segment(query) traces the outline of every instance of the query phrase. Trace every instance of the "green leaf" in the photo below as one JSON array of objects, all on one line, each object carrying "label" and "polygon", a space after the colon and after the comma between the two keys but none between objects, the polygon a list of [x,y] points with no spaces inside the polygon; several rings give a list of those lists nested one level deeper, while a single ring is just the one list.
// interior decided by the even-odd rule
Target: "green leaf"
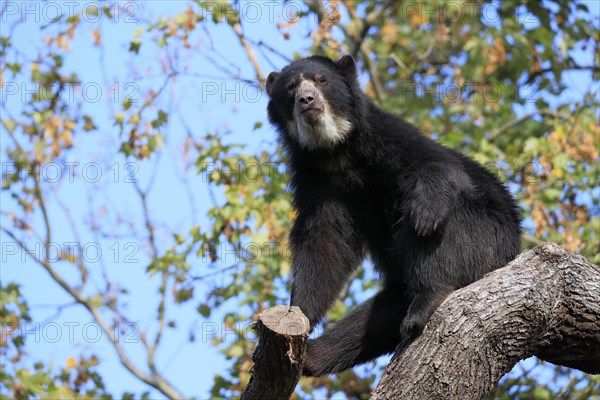
[{"label": "green leaf", "polygon": [[208,305],[204,304],[202,304],[197,307],[197,311],[204,317],[209,317],[211,313],[211,309]]},{"label": "green leaf", "polygon": [[16,126],[16,124],[14,120],[10,118],[3,118],[2,121],[2,123],[4,127],[9,133],[13,133]]},{"label": "green leaf", "polygon": [[132,99],[128,96],[126,96],[123,102],[123,109],[126,111],[131,107],[132,103]]},{"label": "green leaf", "polygon": [[151,151],[155,151],[155,150],[163,148],[164,139],[162,135],[160,134],[154,134],[148,138],[148,146]]},{"label": "green leaf", "polygon": [[130,41],[129,51],[134,53],[137,54],[139,53],[139,50],[141,46],[141,42],[139,40],[135,40],[131,42]]},{"label": "green leaf", "polygon": [[538,156],[539,152],[539,141],[536,137],[531,137],[526,139],[523,150],[527,153],[530,153],[534,156]]}]

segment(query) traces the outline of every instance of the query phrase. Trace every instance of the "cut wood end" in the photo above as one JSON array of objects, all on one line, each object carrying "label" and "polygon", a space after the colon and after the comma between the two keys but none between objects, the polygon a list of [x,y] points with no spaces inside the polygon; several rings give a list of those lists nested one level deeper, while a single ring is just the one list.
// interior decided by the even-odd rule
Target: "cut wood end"
[{"label": "cut wood end", "polygon": [[266,310],[259,314],[258,319],[269,329],[279,334],[290,336],[308,335],[310,328],[310,324],[308,319],[297,306],[291,306],[277,305]]}]

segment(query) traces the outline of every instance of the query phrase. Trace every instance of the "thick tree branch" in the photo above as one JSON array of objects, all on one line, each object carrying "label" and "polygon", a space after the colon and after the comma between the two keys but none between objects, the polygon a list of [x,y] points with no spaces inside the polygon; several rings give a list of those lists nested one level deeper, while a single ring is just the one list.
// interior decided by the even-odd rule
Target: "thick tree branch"
[{"label": "thick tree branch", "polygon": [[268,309],[259,315],[259,319],[255,325],[255,329],[258,335],[259,343],[253,354],[254,365],[250,382],[241,396],[241,400],[251,400],[288,399],[292,394],[301,374],[303,365],[310,323],[298,307],[292,307],[279,305]]},{"label": "thick tree branch", "polygon": [[397,354],[388,366],[372,398],[377,399],[483,399],[502,376],[520,360],[533,355],[553,363],[575,368],[591,373],[600,373],[600,269],[581,256],[569,253],[553,243],[547,243],[522,254],[505,268],[495,271],[479,281],[451,294],[435,312],[422,335],[404,351]]},{"label": "thick tree branch", "polygon": [[[600,373],[600,269],[581,256],[567,252],[554,243],[545,243],[522,254],[507,266],[462,289],[453,292],[434,313],[423,333],[408,347],[400,345],[371,398],[376,400],[385,399],[484,399],[502,376],[511,370],[518,361],[533,355],[547,361],[595,374]],[[276,306],[261,314],[257,327],[259,344],[253,356],[255,364],[252,378],[241,399],[289,399],[301,373],[308,331],[308,322],[302,325],[303,314],[296,307]]]}]

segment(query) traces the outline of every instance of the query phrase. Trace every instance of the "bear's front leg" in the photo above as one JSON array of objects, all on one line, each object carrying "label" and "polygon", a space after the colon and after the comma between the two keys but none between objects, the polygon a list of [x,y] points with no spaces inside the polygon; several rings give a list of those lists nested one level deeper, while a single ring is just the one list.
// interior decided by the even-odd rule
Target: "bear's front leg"
[{"label": "bear's front leg", "polygon": [[439,164],[431,163],[422,168],[414,179],[414,184],[406,197],[404,209],[404,218],[409,221],[419,236],[430,236],[435,232],[441,230],[447,221],[452,211],[456,207],[460,194],[473,192],[473,187],[467,174],[458,168]]},{"label": "bear's front leg", "polygon": [[299,208],[297,218],[294,222],[290,236],[293,257],[292,262],[292,277],[291,306],[298,306],[310,321],[311,331],[317,323],[321,321],[347,282],[362,260],[362,244],[354,228],[354,224],[348,211],[342,202],[325,201],[305,208]]}]

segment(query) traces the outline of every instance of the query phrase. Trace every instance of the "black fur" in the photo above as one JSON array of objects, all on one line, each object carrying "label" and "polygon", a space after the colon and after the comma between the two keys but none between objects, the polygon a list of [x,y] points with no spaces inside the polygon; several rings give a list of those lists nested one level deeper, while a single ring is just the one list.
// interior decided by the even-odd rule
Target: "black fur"
[{"label": "black fur", "polygon": [[[431,140],[406,121],[379,108],[367,99],[360,89],[356,76],[356,67],[351,57],[347,56],[336,62],[324,57],[314,56],[293,62],[279,73],[271,73],[267,83],[269,119],[276,128],[289,160],[294,207],[299,211],[290,233],[293,258],[291,304],[299,306],[309,319],[312,327],[322,319],[366,254],[370,255],[383,280],[381,291],[309,344],[304,374],[312,375],[338,372],[392,351],[402,340],[406,344],[420,334],[434,310],[450,292],[469,284],[512,260],[520,250],[520,218],[516,204],[506,188],[488,171],[472,160]],[[291,85],[302,74],[304,79],[314,80],[315,74],[327,78],[322,83],[312,82],[335,114],[349,120],[353,128],[341,142],[329,147],[308,149],[289,130],[289,122],[295,118],[293,110],[298,99],[297,86]]]}]

